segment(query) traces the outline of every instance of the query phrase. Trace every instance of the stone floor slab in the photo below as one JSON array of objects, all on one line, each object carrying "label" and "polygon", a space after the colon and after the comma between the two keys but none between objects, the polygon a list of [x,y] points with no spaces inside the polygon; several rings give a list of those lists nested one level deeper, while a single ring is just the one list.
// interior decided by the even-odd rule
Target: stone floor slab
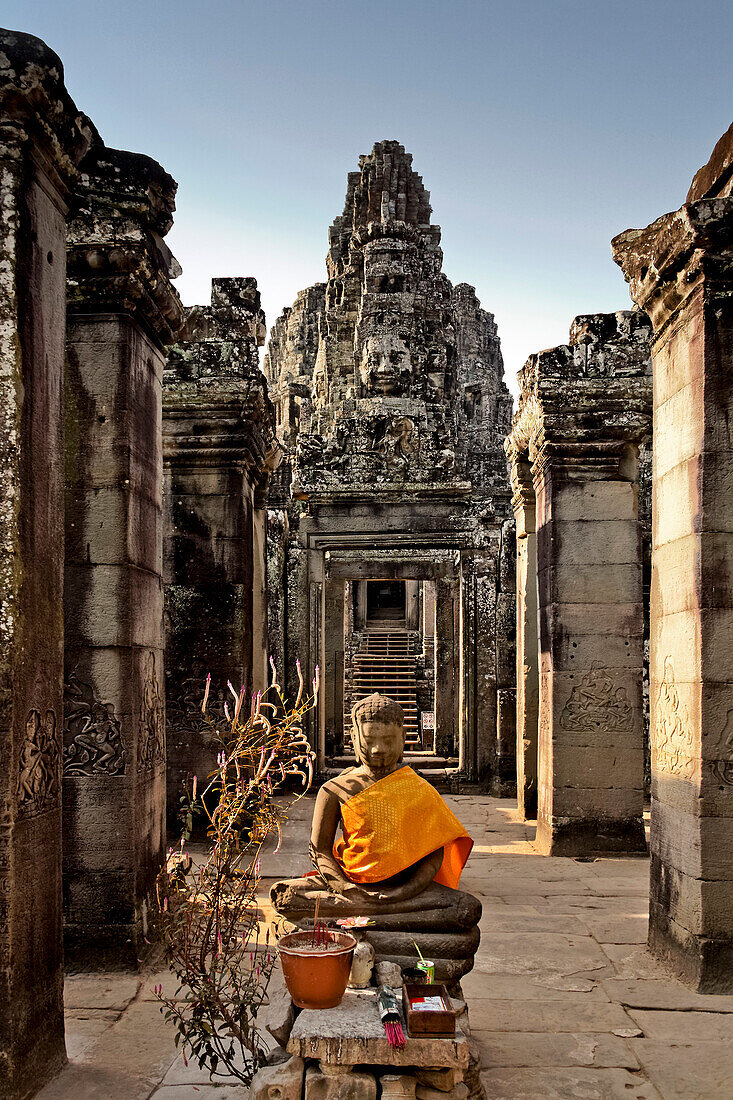
[{"label": "stone floor slab", "polygon": [[65,1013],[65,1034],[67,1054],[71,1061],[77,1060],[98,1041],[100,1037],[118,1018],[119,1014],[95,1010],[76,1010]]},{"label": "stone floor slab", "polygon": [[473,1028],[472,1034],[480,1052],[482,1068],[506,1067],[586,1066],[596,1068],[638,1068],[638,1061],[625,1039],[602,1033],[556,1034],[521,1032],[478,1031]]},{"label": "stone floor slab", "polygon": [[586,930],[601,944],[646,944],[648,933],[648,919],[646,914],[637,916],[623,916],[614,918],[592,916],[589,910],[588,916],[583,919],[582,923],[586,926]]},{"label": "stone floor slab", "polygon": [[577,1068],[554,1068],[526,1069],[496,1069],[480,1074],[487,1097],[491,1100],[545,1100],[630,1100],[659,1100],[659,1093],[646,1079],[637,1074],[621,1069],[592,1070]]},{"label": "stone floor slab", "polygon": [[706,1042],[684,1045],[649,1039],[631,1039],[630,1043],[642,1066],[664,1100],[729,1100],[733,1092],[733,1048],[729,1042]]},{"label": "stone floor slab", "polygon": [[107,974],[83,974],[67,976],[64,988],[64,1004],[66,1009],[80,1009],[123,1010],[134,1000],[142,983],[140,975],[123,972],[114,972]]},{"label": "stone floor slab", "polygon": [[573,994],[560,1004],[554,1000],[527,999],[518,1001],[477,998],[470,1001],[469,1018],[472,1031],[565,1033],[582,1032],[612,1032],[618,1029],[633,1027],[633,1022],[621,1006],[601,1001],[587,1000],[584,995]]},{"label": "stone floor slab", "polygon": [[656,979],[636,978],[611,978],[602,980],[601,984],[610,999],[628,1007],[654,1009],[666,1009],[687,1012],[695,1010],[703,1012],[720,1013],[733,1013],[733,995],[708,995],[695,993],[673,978]]},{"label": "stone floor slab", "polygon": [[462,979],[461,983],[469,1008],[469,1017],[473,1012],[473,1006],[478,1001],[486,999],[508,999],[520,1001],[535,1000],[541,1001],[564,1002],[577,1000],[579,994],[586,1000],[609,1002],[610,998],[600,984],[584,979],[580,981],[558,979],[557,975],[534,975],[498,974],[484,975],[475,970]]},{"label": "stone floor slab", "polygon": [[567,936],[543,933],[483,933],[481,941],[481,950],[475,961],[475,970],[483,974],[549,972],[569,974],[609,967],[609,960],[600,947],[590,936]]},{"label": "stone floor slab", "polygon": [[[733,1013],[725,1014],[710,1012],[649,1010],[641,1009],[628,1009],[629,1016],[637,1023],[645,1038],[683,1045],[696,1042],[712,1042],[719,1041],[733,1044]],[[733,1094],[733,1081],[730,1088]]]}]

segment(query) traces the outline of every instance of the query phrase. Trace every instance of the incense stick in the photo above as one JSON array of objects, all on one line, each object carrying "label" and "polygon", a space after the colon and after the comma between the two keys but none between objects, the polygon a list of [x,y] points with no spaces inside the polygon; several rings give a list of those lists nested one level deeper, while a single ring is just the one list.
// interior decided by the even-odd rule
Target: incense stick
[{"label": "incense stick", "polygon": [[313,945],[317,946],[319,941],[318,930],[318,918],[321,898],[317,897],[315,903],[313,934]]}]

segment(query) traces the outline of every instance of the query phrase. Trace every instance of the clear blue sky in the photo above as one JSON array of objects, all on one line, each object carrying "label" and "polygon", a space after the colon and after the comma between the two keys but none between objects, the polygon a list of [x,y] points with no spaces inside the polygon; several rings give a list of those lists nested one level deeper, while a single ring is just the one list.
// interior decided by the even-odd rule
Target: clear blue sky
[{"label": "clear blue sky", "polygon": [[347,173],[378,139],[395,138],[406,146],[432,194],[434,220],[442,226],[446,274],[476,286],[480,300],[498,318],[509,384],[529,353],[565,341],[574,314],[627,307],[629,299],[622,277],[610,259],[609,239],[624,228],[641,226],[682,202],[692,176],[733,118],[733,5],[727,0],[441,0],[126,0],[0,0],[0,20],[5,26],[37,34],[59,53],[65,65],[67,84],[79,107],[91,115],[107,144],[148,153],[179,181],[177,220],[168,240],[185,270],[178,286],[186,304],[207,301],[212,275],[255,275],[270,324],[301,288],[323,278],[328,226],[343,207]]}]

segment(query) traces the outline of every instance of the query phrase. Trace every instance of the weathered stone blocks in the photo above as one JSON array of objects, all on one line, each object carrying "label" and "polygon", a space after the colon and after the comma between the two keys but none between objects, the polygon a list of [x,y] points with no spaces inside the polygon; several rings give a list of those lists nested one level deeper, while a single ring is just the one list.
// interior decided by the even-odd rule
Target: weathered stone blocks
[{"label": "weathered stone blocks", "polygon": [[171,224],[176,184],[152,159],[95,144],[84,158],[79,200],[68,234],[68,315],[66,389],[66,496],[64,789],[64,886],[67,952],[91,965],[117,961],[135,966],[142,953],[156,877],[165,852],[164,807],[162,512],[162,402],[163,348],[180,323],[183,311],[170,281],[179,271],[162,239]]},{"label": "weathered stone blocks", "polygon": [[[506,447],[511,462],[518,535],[518,735],[523,749],[519,784],[527,790],[526,775],[534,770],[534,757],[528,762],[535,720],[538,728],[538,846],[549,854],[577,855],[597,851],[643,849],[643,636],[642,549],[638,499],[637,451],[650,432],[652,399],[648,345],[649,324],[642,314],[630,312],[577,318],[571,327],[571,344],[531,357],[520,375],[520,403]],[[536,555],[538,638],[534,634],[534,559]],[[534,668],[539,669],[536,720]]]},{"label": "weathered stone blocks", "polygon": [[2,812],[0,843],[0,1094],[10,1099],[28,1095],[64,1064],[61,892],[61,792],[63,649],[62,574],[63,570],[63,435],[62,410],[65,309],[65,241],[69,199],[77,180],[76,167],[89,142],[88,128],[65,90],[61,60],[36,37],[0,29],[0,180],[3,198],[0,216],[0,561],[0,799]]},{"label": "weathered stone blocks", "polygon": [[258,347],[264,340],[264,319],[255,280],[250,278],[213,279],[211,306],[189,308],[178,341],[169,347],[163,393],[164,481],[164,555],[169,814],[174,816],[185,777],[211,773],[216,750],[199,711],[206,677],[212,675],[212,712],[222,713],[227,680],[249,692],[265,687],[267,643],[265,501],[269,475],[280,454],[274,438],[274,417],[258,358]]},{"label": "weathered stone blocks", "polygon": [[733,208],[729,174],[724,168],[731,141],[730,130],[720,141],[708,165],[697,174],[683,207],[640,231],[629,231],[613,240],[614,255],[630,284],[633,299],[650,314],[654,328],[654,516],[651,601],[650,697],[652,732],[652,851],[649,943],[653,951],[671,962],[683,978],[704,992],[727,992],[733,989],[733,930],[730,919],[733,872],[728,854],[733,813],[733,739],[729,720],[733,695],[733,615],[729,578],[732,557],[730,490],[733,465],[730,425],[733,408],[730,355],[733,314],[730,303]]}]

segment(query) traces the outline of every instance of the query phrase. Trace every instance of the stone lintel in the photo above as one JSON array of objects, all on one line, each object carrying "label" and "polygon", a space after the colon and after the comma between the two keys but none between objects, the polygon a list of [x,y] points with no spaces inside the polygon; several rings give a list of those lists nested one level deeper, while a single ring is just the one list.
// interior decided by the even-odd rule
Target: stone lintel
[{"label": "stone lintel", "polygon": [[656,342],[668,324],[677,317],[692,295],[704,285],[706,294],[715,296],[716,290],[725,291],[733,277],[733,263],[730,252],[730,241],[733,234],[733,197],[699,199],[663,216],[642,230],[632,229],[618,235],[612,241],[613,259],[621,268],[630,287],[631,298],[651,317]]},{"label": "stone lintel", "polygon": [[82,161],[74,215],[69,225],[67,240],[67,308],[70,317],[92,313],[123,313],[131,315],[146,328],[160,347],[171,342],[178,332],[183,320],[183,306],[170,280],[180,275],[180,268],[162,238],[172,226],[176,184],[157,162],[148,157],[95,144]]},{"label": "stone lintel", "polygon": [[264,471],[272,459],[273,441],[264,379],[251,386],[239,386],[226,392],[209,389],[203,394],[177,392],[176,387],[165,385],[163,395],[163,452],[166,465],[185,466],[236,467],[246,471],[255,470]]}]

